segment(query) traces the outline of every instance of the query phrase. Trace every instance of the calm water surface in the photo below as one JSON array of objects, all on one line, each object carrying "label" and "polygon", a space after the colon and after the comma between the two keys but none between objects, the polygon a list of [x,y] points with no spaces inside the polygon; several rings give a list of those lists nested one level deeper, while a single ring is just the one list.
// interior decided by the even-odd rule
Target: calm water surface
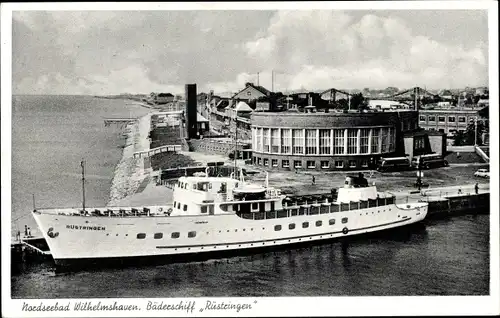
[{"label": "calm water surface", "polygon": [[[489,215],[454,217],[446,220],[432,221],[424,227],[356,239],[343,244],[339,242],[301,249],[207,262],[120,269],[104,269],[60,274],[55,272],[51,263],[21,265],[11,279],[12,298],[55,298],[148,297],[241,296],[429,295],[485,295],[489,293]],[[102,117],[136,117],[148,111],[123,101],[74,96],[16,96],[13,111],[12,211],[13,219],[29,212],[32,206],[32,193],[36,193],[38,206],[80,205],[80,159],[86,158],[88,169],[87,201],[91,204],[106,204],[115,165],[121,157],[121,129],[104,127]],[[35,229],[34,219],[30,216],[13,223],[13,229],[29,224]]]}]

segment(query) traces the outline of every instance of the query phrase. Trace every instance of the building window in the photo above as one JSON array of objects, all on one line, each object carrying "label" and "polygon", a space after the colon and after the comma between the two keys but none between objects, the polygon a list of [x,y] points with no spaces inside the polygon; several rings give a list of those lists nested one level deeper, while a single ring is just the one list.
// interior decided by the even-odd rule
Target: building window
[{"label": "building window", "polygon": [[305,138],[306,146],[306,154],[317,154],[317,130],[315,129],[307,129],[306,132],[306,140]]},{"label": "building window", "polygon": [[307,161],[307,168],[315,168],[315,161]]},{"label": "building window", "polygon": [[349,160],[349,167],[351,168],[355,168],[357,166],[356,161],[357,160]]},{"label": "building window", "polygon": [[293,130],[292,131],[292,142],[293,154],[303,154],[304,152],[304,135],[303,130],[299,129],[295,129]]},{"label": "building window", "polygon": [[264,152],[267,152],[267,154],[270,150],[269,140],[270,134],[270,129],[266,128],[264,128],[264,132],[263,136],[264,140],[263,139],[264,148]]},{"label": "building window", "polygon": [[333,129],[334,137],[333,135],[334,141],[334,154],[344,154],[344,130],[342,129],[335,129],[334,131]]},{"label": "building window", "polygon": [[278,160],[276,159],[272,159],[272,165],[273,167],[277,167],[278,165]]},{"label": "building window", "polygon": [[279,151],[279,142],[280,142],[278,133],[279,133],[278,129],[271,129],[271,153],[278,153]]},{"label": "building window", "polygon": [[282,167],[285,168],[289,168],[290,164],[289,166],[289,160],[282,160]]},{"label": "building window", "polygon": [[319,139],[320,137],[319,144],[320,149],[319,152],[321,154],[330,154],[331,152],[331,130],[329,129],[323,129],[319,130]]},{"label": "building window", "polygon": [[281,132],[281,153],[288,154],[290,153],[291,149],[291,130],[287,129],[282,129]]},{"label": "building window", "polygon": [[371,149],[371,153],[378,153],[380,152],[379,147],[379,130],[378,128],[374,128],[373,130],[372,128],[372,136]]},{"label": "building window", "polygon": [[259,166],[260,165],[261,165],[262,162],[260,156],[257,160]]},{"label": "building window", "polygon": [[361,163],[361,167],[368,167],[368,160],[362,160]]},{"label": "building window", "polygon": [[137,239],[145,239],[146,235],[145,233],[138,233],[137,235]]},{"label": "building window", "polygon": [[388,151],[388,128],[382,128],[381,137],[381,152],[384,153]]},{"label": "building window", "polygon": [[470,116],[469,118],[469,122],[473,122],[472,123],[476,121],[476,117],[474,116]]},{"label": "building window", "polygon": [[335,168],[343,168],[343,161],[335,161]]},{"label": "building window", "polygon": [[178,232],[174,232],[170,235],[172,236],[170,237],[175,239],[180,237],[180,233]]},{"label": "building window", "polygon": [[347,153],[350,154],[356,154],[357,152],[357,129],[349,129],[348,132],[348,146]]},{"label": "building window", "polygon": [[295,229],[295,225],[293,222],[292,224],[288,224],[290,225],[288,226],[290,230],[291,230]]},{"label": "building window", "polygon": [[454,123],[456,119],[456,117],[454,116],[449,116],[448,119],[449,124],[450,123]]},{"label": "building window", "polygon": [[330,219],[329,221],[329,225],[334,225],[335,223],[335,219]]},{"label": "building window", "polygon": [[388,136],[389,142],[388,151],[391,152],[395,151],[395,129],[391,128],[388,128]]},{"label": "building window", "polygon": [[419,121],[424,122],[426,121],[426,116],[425,115],[421,115],[420,117],[419,115]]},{"label": "building window", "polygon": [[262,152],[263,148],[262,141],[263,131],[262,133],[262,128],[256,128],[256,145],[255,150],[258,152]]},{"label": "building window", "polygon": [[154,239],[162,239],[163,237],[163,233],[155,233],[154,235]]},{"label": "building window", "polygon": [[329,168],[329,161],[321,161],[321,168],[325,169]]},{"label": "building window", "polygon": [[319,220],[317,222],[316,220],[316,225],[317,227],[322,226],[322,222],[323,221]]},{"label": "building window", "polygon": [[269,159],[265,158],[263,161],[264,166],[268,166],[269,164]]},{"label": "building window", "polygon": [[298,160],[294,161],[294,168],[302,168],[302,161]]},{"label": "building window", "polygon": [[303,222],[302,224],[302,228],[308,228],[309,226],[309,222]]},{"label": "building window", "polygon": [[414,149],[417,150],[423,150],[425,147],[425,139],[422,137],[414,138]]},{"label": "building window", "polygon": [[275,231],[280,231],[282,228],[282,226],[280,225],[275,225],[274,228]]},{"label": "building window", "polygon": [[438,122],[443,122],[444,124],[445,120],[445,116],[438,116]]},{"label": "building window", "polygon": [[435,116],[428,116],[428,121],[431,122],[435,122]]},{"label": "building window", "polygon": [[444,133],[444,129],[438,129],[439,132]]},{"label": "building window", "polygon": [[464,116],[459,116],[458,118],[458,122],[461,123],[465,123],[466,121],[466,117]]},{"label": "building window", "polygon": [[362,128],[364,129],[360,129],[360,153],[365,154],[367,154],[369,151],[368,147],[369,139],[369,135],[370,129]]},{"label": "building window", "polygon": [[208,207],[206,206],[202,206],[201,209],[201,213],[207,213]]},{"label": "building window", "polygon": [[348,218],[347,217],[343,217],[345,218],[341,218],[343,219],[341,220],[342,224],[344,224],[348,222]]},{"label": "building window", "polygon": [[183,206],[183,211],[187,211],[187,206],[185,203]]}]

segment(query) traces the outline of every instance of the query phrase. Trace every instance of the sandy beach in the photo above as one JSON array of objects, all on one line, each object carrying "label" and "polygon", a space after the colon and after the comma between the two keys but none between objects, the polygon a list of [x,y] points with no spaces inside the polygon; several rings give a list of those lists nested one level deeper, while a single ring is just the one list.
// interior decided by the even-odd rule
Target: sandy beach
[{"label": "sandy beach", "polygon": [[151,119],[151,113],[140,118],[136,121],[132,123],[127,127],[128,133],[126,144],[123,150],[122,158],[115,168],[115,172],[110,191],[110,198],[108,204],[108,206],[116,205],[120,200],[136,192],[142,181],[149,175],[149,171],[144,170],[144,158],[134,158],[133,155],[135,152],[147,150],[149,149],[149,141],[148,136],[150,131]]}]

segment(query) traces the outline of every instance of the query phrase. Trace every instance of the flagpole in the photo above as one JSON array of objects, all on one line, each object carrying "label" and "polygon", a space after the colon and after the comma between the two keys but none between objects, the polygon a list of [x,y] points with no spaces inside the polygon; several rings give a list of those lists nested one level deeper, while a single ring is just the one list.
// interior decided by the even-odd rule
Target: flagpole
[{"label": "flagpole", "polygon": [[85,169],[84,160],[81,161],[82,173],[82,203],[83,211],[85,211]]}]

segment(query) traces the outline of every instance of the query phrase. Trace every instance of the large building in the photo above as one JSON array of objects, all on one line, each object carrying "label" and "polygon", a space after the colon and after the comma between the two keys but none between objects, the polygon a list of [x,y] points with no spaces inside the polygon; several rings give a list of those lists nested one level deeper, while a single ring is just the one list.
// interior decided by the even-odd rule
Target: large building
[{"label": "large building", "polygon": [[[380,157],[403,156],[409,152],[405,152],[405,136],[418,131],[418,111],[394,111],[380,112],[370,111],[361,113],[357,112],[314,112],[310,113],[294,112],[263,113],[255,112],[251,115],[253,163],[258,166],[262,166],[277,169],[308,169],[325,170],[368,169],[370,161],[375,161]],[[415,141],[412,147],[419,142]]]},{"label": "large building", "polygon": [[456,131],[465,131],[469,123],[474,121],[480,117],[478,113],[483,107],[469,108],[447,107],[442,108],[426,109],[421,109],[419,112],[419,126],[427,130],[442,132],[451,137]]}]

